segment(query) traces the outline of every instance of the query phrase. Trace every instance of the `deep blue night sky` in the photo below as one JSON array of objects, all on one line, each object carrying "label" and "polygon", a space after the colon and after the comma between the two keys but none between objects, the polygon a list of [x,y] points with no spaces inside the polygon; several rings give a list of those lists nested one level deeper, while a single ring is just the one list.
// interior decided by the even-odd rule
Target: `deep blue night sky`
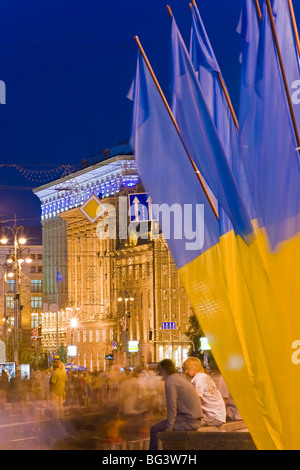
[{"label": "deep blue night sky", "polygon": [[[0,163],[10,164],[57,165],[62,163],[80,166],[81,159],[86,158],[129,138],[132,104],[126,96],[135,72],[137,48],[133,35],[138,35],[165,94],[168,98],[170,73],[170,21],[165,5],[170,5],[184,39],[188,42],[191,22],[189,0],[116,0],[112,1],[94,0],[11,0],[1,3],[0,22],[0,79],[6,83],[6,104],[0,106]],[[239,74],[239,37],[236,30],[241,8],[242,0],[198,0],[197,3],[236,110],[238,106]],[[0,186],[18,186],[17,190],[3,189],[0,193],[0,217],[4,219],[11,218],[16,213],[18,218],[29,219],[25,224],[39,224],[39,203],[29,190],[21,192],[20,187],[31,187],[40,186],[38,182],[27,179],[14,168],[0,168]],[[300,18],[300,5],[294,1],[296,16]],[[44,170],[54,168],[45,165]]]}]

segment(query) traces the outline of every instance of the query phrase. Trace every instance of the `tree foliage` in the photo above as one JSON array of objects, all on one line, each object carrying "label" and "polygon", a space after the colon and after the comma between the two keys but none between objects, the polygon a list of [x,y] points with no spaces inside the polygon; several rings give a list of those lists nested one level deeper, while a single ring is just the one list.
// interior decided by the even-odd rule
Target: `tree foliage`
[{"label": "tree foliage", "polygon": [[[189,352],[189,356],[197,356],[201,361],[204,368],[207,365],[210,370],[216,369],[217,365],[214,358],[211,350],[204,353],[204,352],[200,350],[201,343],[200,338],[205,336],[204,331],[203,331],[199,322],[194,312],[189,318],[189,324],[188,329],[185,333],[188,338],[193,342],[194,346],[194,351],[191,345]],[[207,364],[205,362],[205,354],[207,358]]]}]

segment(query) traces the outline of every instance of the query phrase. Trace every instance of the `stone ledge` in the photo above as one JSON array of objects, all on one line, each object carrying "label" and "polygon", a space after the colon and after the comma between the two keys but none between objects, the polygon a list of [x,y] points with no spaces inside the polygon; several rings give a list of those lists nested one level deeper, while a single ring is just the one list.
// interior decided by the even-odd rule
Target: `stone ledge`
[{"label": "stone ledge", "polygon": [[219,428],[213,427],[204,427],[197,431],[168,431],[158,433],[158,446],[159,450],[211,450],[256,450],[256,447],[252,439],[243,422],[227,423]]}]

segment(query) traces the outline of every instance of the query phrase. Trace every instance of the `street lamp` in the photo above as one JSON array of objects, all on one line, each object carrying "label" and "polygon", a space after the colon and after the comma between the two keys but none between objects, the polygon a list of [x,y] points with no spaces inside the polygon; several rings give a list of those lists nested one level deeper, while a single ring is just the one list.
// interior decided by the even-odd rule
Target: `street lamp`
[{"label": "street lamp", "polygon": [[77,326],[78,325],[78,321],[77,318],[72,318],[70,322],[71,332],[71,347],[69,353],[70,351],[71,359],[71,370],[73,370],[73,359],[75,354],[74,353],[73,341],[74,335],[74,330]]},{"label": "street lamp", "polygon": [[7,245],[9,240],[6,233],[10,231],[12,233],[14,242],[14,247],[9,249],[9,258],[7,259],[7,263],[13,265],[15,281],[14,311],[14,360],[18,365],[18,329],[21,328],[21,321],[20,284],[20,273],[22,265],[24,261],[22,254],[27,250],[27,256],[25,260],[28,264],[32,261],[29,255],[30,251],[28,248],[22,248],[26,243],[26,239],[24,235],[24,227],[16,225],[16,218],[13,227],[9,226],[3,227],[1,235],[0,242],[3,245]]},{"label": "street lamp", "polygon": [[8,239],[7,238],[4,234],[3,232],[0,240],[1,244],[5,245],[6,244],[8,243]]},{"label": "street lamp", "polygon": [[21,236],[18,240],[19,244],[22,245],[26,244],[26,240],[27,241],[25,237],[23,236]]},{"label": "street lamp", "polygon": [[125,323],[124,328],[125,326],[126,342],[126,368],[129,368],[130,364],[129,350],[128,343],[129,338],[128,337],[129,333],[128,328],[128,318],[131,318],[129,317],[128,306],[128,302],[133,301],[134,301],[134,298],[127,295],[127,292],[125,292],[125,297],[120,297],[118,298],[118,302],[120,302],[124,301],[125,303]]},{"label": "street lamp", "polygon": [[209,369],[208,358],[208,351],[212,350],[208,342],[208,338],[206,337],[201,337],[200,340],[200,352],[203,352],[204,354],[204,364],[206,369]]},{"label": "street lamp", "polygon": [[5,284],[7,283],[7,279],[10,278],[14,277],[14,273],[10,271],[9,270],[9,265],[6,261],[6,263],[0,265],[2,268],[4,273],[3,278],[3,311],[4,329],[4,333],[5,333],[7,325],[6,323],[7,321],[7,298]]}]

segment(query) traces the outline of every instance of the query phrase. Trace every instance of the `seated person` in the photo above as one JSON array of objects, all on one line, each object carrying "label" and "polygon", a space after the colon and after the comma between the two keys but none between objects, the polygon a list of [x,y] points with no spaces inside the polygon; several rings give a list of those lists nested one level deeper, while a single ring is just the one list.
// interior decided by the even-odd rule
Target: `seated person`
[{"label": "seated person", "polygon": [[174,364],[170,359],[165,359],[159,363],[160,374],[165,382],[166,401],[167,409],[167,419],[154,424],[150,429],[150,441],[149,450],[157,450],[158,443],[157,440],[158,433],[164,431],[188,431],[197,430],[201,425],[201,420],[203,416],[201,407],[201,403],[193,386],[186,378],[183,374],[178,373]]},{"label": "seated person", "polygon": [[210,375],[216,384],[224,400],[226,408],[226,421],[233,421],[242,420],[242,418],[229,391],[224,379],[219,370],[216,368],[211,371]]},{"label": "seated person", "polygon": [[220,426],[226,422],[226,410],[225,403],[221,394],[212,378],[205,373],[200,360],[195,357],[190,357],[183,363],[183,371],[191,379],[197,393],[201,400],[203,414],[202,425],[213,426]]}]

